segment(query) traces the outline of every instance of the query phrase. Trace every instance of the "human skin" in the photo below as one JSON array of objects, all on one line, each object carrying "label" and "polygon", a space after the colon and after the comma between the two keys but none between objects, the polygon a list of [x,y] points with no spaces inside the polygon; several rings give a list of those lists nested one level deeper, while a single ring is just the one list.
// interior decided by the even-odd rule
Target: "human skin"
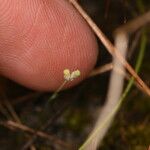
[{"label": "human skin", "polygon": [[53,91],[57,89],[62,83],[64,81],[63,76],[63,70],[67,68],[73,71],[77,69],[81,70],[81,76],[77,79],[66,84],[65,88],[75,85],[87,77],[89,73],[95,65],[97,56],[97,44],[94,36],[92,32],[86,23],[78,13],[73,7],[67,0],[0,0],[0,74],[22,85],[35,90],[44,91]]}]

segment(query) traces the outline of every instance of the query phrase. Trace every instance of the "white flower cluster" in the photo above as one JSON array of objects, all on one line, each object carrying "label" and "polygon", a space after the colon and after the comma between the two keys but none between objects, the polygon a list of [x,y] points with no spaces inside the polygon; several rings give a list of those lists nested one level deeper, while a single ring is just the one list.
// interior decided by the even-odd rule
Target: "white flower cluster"
[{"label": "white flower cluster", "polygon": [[82,73],[78,70],[76,70],[72,72],[71,73],[69,69],[65,69],[63,73],[64,73],[64,79],[67,81],[71,81],[80,76],[81,74]]}]

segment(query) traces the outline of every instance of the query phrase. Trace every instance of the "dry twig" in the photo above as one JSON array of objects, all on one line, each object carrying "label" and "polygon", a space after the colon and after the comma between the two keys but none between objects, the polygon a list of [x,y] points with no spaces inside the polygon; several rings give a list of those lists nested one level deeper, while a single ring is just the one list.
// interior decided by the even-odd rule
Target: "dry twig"
[{"label": "dry twig", "polygon": [[[91,28],[98,37],[109,52],[112,56],[117,57],[118,59],[125,67],[129,72],[135,79],[137,83],[142,87],[146,94],[147,93],[150,97],[150,90],[149,88],[142,80],[137,74],[134,70],[130,65],[120,53],[117,49],[110,41],[105,35],[98,27],[94,22],[87,14],[82,8],[76,1],[77,0],[69,0],[72,5],[76,8],[81,15],[87,22]],[[132,32],[133,32],[142,26],[149,22],[150,22],[150,11],[148,12],[142,16],[137,18],[136,20],[130,22],[128,28],[126,25],[124,26],[122,31],[126,31],[127,33]],[[134,28],[132,27],[136,25],[137,25],[136,28]]]},{"label": "dry twig", "polygon": [[36,133],[36,135],[37,135],[42,138],[50,140],[51,142],[55,142],[57,144],[62,145],[60,146],[64,147],[68,149],[71,149],[71,146],[65,143],[60,139],[59,139],[56,137],[48,134],[41,131],[37,131],[31,128],[29,128],[29,127],[22,124],[19,124],[10,120],[9,120],[5,122],[0,122],[0,125],[2,125],[6,127],[9,126],[15,129],[19,129],[19,130],[33,134]]},{"label": "dry twig", "polygon": [[[114,66],[111,77],[109,89],[107,97],[106,103],[99,116],[96,124],[88,139],[85,142],[80,148],[82,150],[96,150],[99,144],[105,135],[110,126],[112,121],[114,117],[117,112],[119,104],[121,104],[117,101],[119,100],[122,92],[123,86],[123,82],[124,76],[122,76],[118,74],[116,74],[115,68],[119,68],[120,69],[124,72],[124,66],[134,78],[138,84],[143,90],[146,93],[150,96],[150,91],[149,87],[145,84],[126,60],[125,57],[127,49],[129,37],[127,36],[130,34],[149,22],[150,22],[150,11],[130,22],[126,24],[117,30],[116,31],[116,47],[114,46],[104,34],[93,21],[86,13],[76,1],[77,0],[69,0],[87,22],[94,32],[98,37],[109,52],[113,56],[113,60]],[[98,132],[100,127],[101,130],[101,128],[103,124],[103,128],[100,133]],[[111,111],[115,108],[117,108],[113,111]],[[105,125],[104,127],[104,123],[105,121]],[[115,89],[114,87],[115,84]]]}]

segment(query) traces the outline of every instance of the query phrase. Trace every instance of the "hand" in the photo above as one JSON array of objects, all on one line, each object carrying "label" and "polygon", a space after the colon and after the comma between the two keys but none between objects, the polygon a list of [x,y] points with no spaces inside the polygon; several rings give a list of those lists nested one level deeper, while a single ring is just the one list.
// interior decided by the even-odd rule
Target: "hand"
[{"label": "hand", "polygon": [[97,44],[94,36],[92,32],[89,28],[86,23],[78,13],[71,5],[67,0],[0,0],[0,74],[9,78],[27,87],[37,90],[41,90],[45,91],[51,90],[55,90],[62,84],[63,80],[63,69],[69,69],[72,71],[79,69],[81,72],[81,77],[73,81],[66,85],[66,87],[73,86],[86,77],[91,70],[95,64],[97,55]]}]

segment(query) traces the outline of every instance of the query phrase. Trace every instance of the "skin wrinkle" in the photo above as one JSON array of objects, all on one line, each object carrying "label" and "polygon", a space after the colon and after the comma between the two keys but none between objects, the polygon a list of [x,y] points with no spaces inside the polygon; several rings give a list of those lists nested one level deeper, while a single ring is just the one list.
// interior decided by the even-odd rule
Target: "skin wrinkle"
[{"label": "skin wrinkle", "polygon": [[[6,21],[10,20],[8,21],[12,22],[11,18],[13,17],[10,15],[10,5],[11,7],[14,6],[9,3],[11,1],[4,0],[2,1],[0,1],[0,11],[1,9],[0,13],[1,19],[0,18],[0,23],[1,25],[4,21],[8,20]],[[9,20],[8,18],[9,16]]]},{"label": "skin wrinkle", "polygon": [[[68,37],[68,33],[70,33],[66,31],[69,31],[66,29],[70,28],[69,29],[72,27],[68,26],[67,25],[65,20],[65,25],[63,27],[64,31],[63,29],[63,35],[59,34],[61,35],[61,38],[59,38],[63,40],[59,40],[59,43],[62,45],[64,42],[65,44],[66,37]],[[58,43],[57,47],[61,47],[63,46],[60,46]],[[63,60],[66,62],[67,60],[67,58]],[[70,51],[65,51],[68,52],[69,52]],[[70,13],[73,14],[75,13]],[[78,67],[73,67],[76,68]],[[67,21],[69,21],[68,19]],[[68,24],[69,24],[69,23],[68,22]],[[72,38],[71,37],[71,39],[72,39]],[[70,41],[70,43],[71,43],[71,42]],[[70,53],[68,53],[68,54],[69,54]],[[73,70],[74,70],[74,69],[73,68]]]},{"label": "skin wrinkle", "polygon": [[35,16],[33,19],[33,21],[30,28],[25,32],[27,33],[25,33],[21,36],[24,40],[27,36],[28,38],[28,35],[32,30],[33,29],[35,24],[36,24],[38,19],[38,14],[40,13],[40,9],[41,10],[43,5],[41,4],[40,3],[36,11]]},{"label": "skin wrinkle", "polygon": [[[77,62],[76,58],[72,57],[74,64],[74,69],[73,67],[72,71],[78,69],[78,66],[77,68],[78,64],[78,60]],[[72,49],[71,53],[74,53],[74,55],[78,55],[76,53],[76,49],[74,52]],[[71,16],[74,16],[74,13],[72,11]],[[71,38],[70,38],[69,42],[71,40],[75,40]],[[70,45],[72,46],[69,47],[75,47],[73,45],[69,44]],[[75,28],[73,26],[75,25],[73,24],[72,28]],[[79,43],[80,43],[80,41],[76,42]],[[68,55],[69,53],[70,51],[68,51]],[[79,35],[81,34],[79,33],[78,33]],[[85,41],[87,40],[85,39],[84,39]],[[64,41],[63,39],[63,41],[62,44]],[[72,43],[71,41],[70,43]],[[71,48],[67,48],[69,49]],[[85,56],[84,58],[86,58]],[[70,26],[70,28],[71,28],[71,27]],[[85,37],[86,37],[86,36],[85,35]],[[67,59],[66,60],[67,62]]]},{"label": "skin wrinkle", "polygon": [[[15,5],[15,1],[19,2],[19,8],[17,9],[18,13],[14,8],[12,13],[21,15],[16,18],[18,18],[11,28],[0,30],[0,35],[3,34],[4,38],[0,38],[0,68],[3,68],[2,74],[11,79],[25,86],[38,90],[48,90],[54,91],[62,84],[63,80],[63,70],[67,68],[71,70],[78,69],[81,71],[81,77],[67,84],[65,88],[73,86],[86,77],[93,67],[96,61],[97,53],[97,43],[95,42],[95,38],[93,34],[85,22],[68,2],[63,0],[55,0],[51,1],[47,0],[38,0],[34,1],[30,0],[13,0]],[[9,21],[5,21],[7,27]],[[3,43],[3,39],[6,39],[5,43]],[[5,33],[6,30],[8,30],[7,35]],[[12,0],[8,0],[9,3]],[[13,36],[13,39],[9,38]],[[2,0],[0,0],[1,4]]]},{"label": "skin wrinkle", "polygon": [[[35,40],[32,40],[31,44],[32,43],[32,45],[30,45],[30,47],[27,47],[27,50],[26,49],[24,49],[24,53],[21,54],[23,55],[23,58],[30,58],[30,56],[27,55],[30,55],[30,51],[32,51],[32,45],[37,44],[35,43]],[[32,26],[31,25],[30,32],[31,32],[31,28],[33,28],[33,24],[36,24],[36,20],[38,18],[38,14],[40,12],[40,10],[42,7],[38,7],[38,10],[35,16],[36,16],[35,18],[36,18],[35,20],[33,20],[33,23]],[[30,67],[30,70],[32,70],[32,74],[34,74],[34,72],[36,72],[36,71],[34,71],[34,67],[33,67],[32,68]],[[28,63],[28,64],[32,64],[32,63]],[[32,60],[28,61],[31,62]],[[42,6],[42,4],[40,6]],[[35,38],[36,38],[36,35]],[[23,37],[20,37],[23,38]],[[38,68],[38,67],[35,67]],[[37,65],[37,66],[39,66]],[[26,33],[27,34],[27,33]],[[25,35],[24,35],[25,36]],[[27,36],[27,35],[26,35]],[[31,48],[30,47],[31,47]],[[27,60],[28,60],[28,59]],[[29,65],[28,66],[29,66]]]}]

